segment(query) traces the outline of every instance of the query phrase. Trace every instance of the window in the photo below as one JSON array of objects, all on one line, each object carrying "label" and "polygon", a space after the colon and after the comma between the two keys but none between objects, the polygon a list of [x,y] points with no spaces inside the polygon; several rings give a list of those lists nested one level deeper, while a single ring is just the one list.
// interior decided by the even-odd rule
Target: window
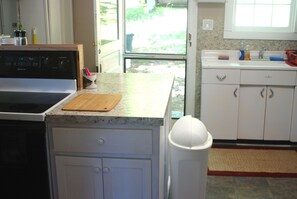
[{"label": "window", "polygon": [[227,0],[225,7],[225,23],[224,38],[237,39],[262,39],[285,40],[297,40],[297,1],[295,0]]}]

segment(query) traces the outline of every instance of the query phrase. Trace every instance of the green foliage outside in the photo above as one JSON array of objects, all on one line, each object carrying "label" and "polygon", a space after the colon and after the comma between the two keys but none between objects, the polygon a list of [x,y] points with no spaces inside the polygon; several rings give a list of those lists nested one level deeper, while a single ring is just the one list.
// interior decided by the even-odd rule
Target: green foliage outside
[{"label": "green foliage outside", "polygon": [[145,4],[144,6],[137,8],[130,8],[126,10],[126,20],[131,22],[136,21],[145,21],[150,19],[155,16],[162,16],[164,12],[165,7],[155,7],[148,15],[147,13]]}]

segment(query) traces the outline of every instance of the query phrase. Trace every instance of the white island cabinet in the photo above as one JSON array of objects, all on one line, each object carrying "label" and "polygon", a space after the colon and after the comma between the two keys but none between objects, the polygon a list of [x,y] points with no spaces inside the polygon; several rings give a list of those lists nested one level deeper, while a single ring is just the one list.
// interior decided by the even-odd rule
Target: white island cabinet
[{"label": "white island cabinet", "polygon": [[[103,198],[104,193],[105,198],[136,198],[151,199],[151,160],[147,159],[138,158],[137,155],[152,155],[153,151],[152,130],[119,129],[63,128],[53,128],[53,143],[56,154],[70,153],[75,154],[79,154],[84,153],[92,156],[97,153],[106,153],[115,158],[92,158],[84,155],[77,157],[73,157],[65,155],[56,156],[57,181],[59,189],[59,198],[67,198],[71,199],[76,198]],[[127,155],[127,157],[135,155],[136,159],[126,158],[122,155],[114,156],[118,154],[122,154]]]},{"label": "white island cabinet", "polygon": [[97,80],[98,88],[93,90],[83,90],[76,93],[117,93],[122,94],[122,99],[114,109],[108,112],[92,112],[62,111],[61,109],[66,102],[57,107],[48,114],[46,118],[48,131],[49,149],[51,168],[53,199],[162,199],[168,196],[167,184],[168,180],[167,161],[167,137],[170,128],[171,114],[171,89],[174,81],[172,76],[145,74],[98,74]]}]

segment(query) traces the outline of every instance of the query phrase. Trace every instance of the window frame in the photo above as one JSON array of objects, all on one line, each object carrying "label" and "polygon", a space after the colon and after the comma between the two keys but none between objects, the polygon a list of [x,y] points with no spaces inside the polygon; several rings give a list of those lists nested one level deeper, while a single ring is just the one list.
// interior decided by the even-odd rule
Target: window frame
[{"label": "window frame", "polygon": [[[227,39],[253,39],[274,40],[297,40],[297,1],[292,1],[292,5],[291,17],[292,23],[288,30],[289,31],[282,31],[274,32],[273,29],[265,27],[261,28],[253,28],[249,29],[248,27],[245,27],[241,30],[240,31],[234,26],[235,22],[235,6],[236,0],[226,0],[225,9],[225,15],[224,34],[224,38]],[[271,29],[271,31],[268,30]]]}]

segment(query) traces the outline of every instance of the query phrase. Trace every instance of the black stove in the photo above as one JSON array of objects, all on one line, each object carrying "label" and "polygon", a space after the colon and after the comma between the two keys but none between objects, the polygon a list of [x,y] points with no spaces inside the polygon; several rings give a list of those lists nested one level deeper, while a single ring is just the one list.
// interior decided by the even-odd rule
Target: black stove
[{"label": "black stove", "polygon": [[46,123],[45,122],[46,113],[75,93],[77,89],[76,82],[77,66],[78,54],[74,51],[42,51],[29,49],[17,51],[12,50],[0,51],[0,155],[0,180],[3,185],[1,188],[0,198],[19,199],[19,198],[30,199],[51,199],[50,188],[51,180],[48,160]]},{"label": "black stove", "polygon": [[0,91],[0,112],[5,112],[26,113],[42,113],[44,112],[62,100],[69,95],[71,94],[69,93],[62,93],[30,92],[14,92]]},{"label": "black stove", "polygon": [[76,52],[72,51],[42,51],[0,51],[0,119],[11,120],[36,121],[44,121],[45,119],[46,112],[61,102],[72,94],[76,92],[77,88],[76,84],[77,64],[78,57]]}]

